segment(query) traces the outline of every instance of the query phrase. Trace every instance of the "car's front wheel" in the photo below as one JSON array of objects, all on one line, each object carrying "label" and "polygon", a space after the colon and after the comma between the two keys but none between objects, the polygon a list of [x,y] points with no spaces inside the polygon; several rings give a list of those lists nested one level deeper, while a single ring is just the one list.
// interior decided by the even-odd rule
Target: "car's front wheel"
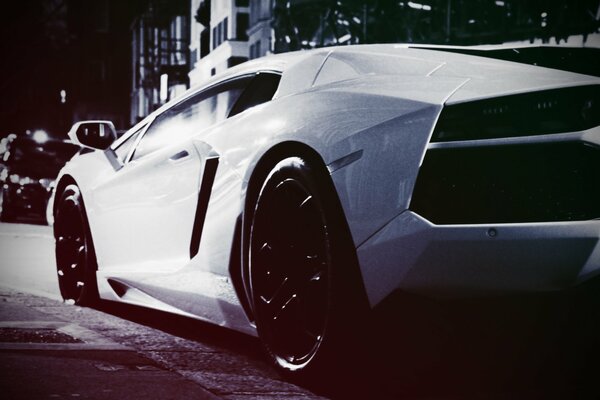
[{"label": "car's front wheel", "polygon": [[95,255],[82,197],[79,188],[75,185],[69,185],[57,196],[58,202],[56,208],[54,228],[56,259],[58,280],[61,296],[66,300],[71,300],[80,305],[90,304],[97,300],[98,296],[97,284],[95,275],[96,267]]},{"label": "car's front wheel", "polygon": [[265,179],[257,198],[251,224],[249,258],[251,291],[258,332],[272,361],[283,371],[311,380],[331,367],[348,367],[348,357],[358,361],[356,343],[352,342],[358,330],[349,330],[350,318],[360,319],[361,286],[351,281],[356,278],[354,249],[350,244],[345,220],[341,220],[339,201],[334,201],[332,184],[325,179],[304,159],[290,156],[276,164]]}]

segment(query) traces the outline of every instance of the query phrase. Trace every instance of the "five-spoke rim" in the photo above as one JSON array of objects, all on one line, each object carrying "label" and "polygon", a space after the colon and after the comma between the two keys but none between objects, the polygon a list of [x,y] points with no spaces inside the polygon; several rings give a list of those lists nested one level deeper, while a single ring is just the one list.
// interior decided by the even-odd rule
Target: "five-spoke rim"
[{"label": "five-spoke rim", "polygon": [[251,283],[259,329],[274,356],[291,368],[299,368],[313,358],[323,340],[328,321],[329,309],[330,261],[327,228],[322,205],[301,182],[295,179],[285,179],[273,187],[262,192],[256,209],[251,235]]}]

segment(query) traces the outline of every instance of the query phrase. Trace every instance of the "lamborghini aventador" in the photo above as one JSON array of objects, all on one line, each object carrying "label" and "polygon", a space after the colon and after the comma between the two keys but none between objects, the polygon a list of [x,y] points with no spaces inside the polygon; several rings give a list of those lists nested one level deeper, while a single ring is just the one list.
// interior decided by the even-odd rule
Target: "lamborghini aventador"
[{"label": "lamborghini aventador", "polygon": [[600,271],[600,175],[599,78],[506,60],[457,48],[419,48],[404,44],[337,47],[271,56],[238,65],[158,109],[106,148],[114,129],[107,121],[77,123],[70,132],[71,140],[89,149],[74,157],[60,173],[53,200],[58,280],[62,296],[81,305],[99,298],[149,307],[199,319],[260,337],[271,359],[281,370],[304,375],[332,362],[342,362],[360,317],[398,291],[436,298],[565,290],[597,277]]}]

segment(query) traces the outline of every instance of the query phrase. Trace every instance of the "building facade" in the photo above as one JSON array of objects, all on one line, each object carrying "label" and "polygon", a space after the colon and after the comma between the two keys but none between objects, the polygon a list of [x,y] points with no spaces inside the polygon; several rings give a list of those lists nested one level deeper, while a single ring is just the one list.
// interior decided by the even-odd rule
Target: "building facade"
[{"label": "building facade", "polygon": [[169,100],[184,92],[189,86],[188,72],[190,68],[190,45],[189,0],[150,0],[145,9],[134,21],[131,28],[132,70],[131,102],[130,123],[133,124],[140,120]]},{"label": "building facade", "polygon": [[271,0],[191,0],[191,35],[190,50],[192,67],[189,73],[190,85],[201,84],[212,76],[249,59],[259,57],[270,52],[270,42],[271,30],[270,26],[271,8]]},{"label": "building facade", "polygon": [[249,59],[258,58],[273,52],[273,31],[272,27],[273,11],[273,0],[250,0],[250,24],[248,32]]},{"label": "building facade", "polygon": [[202,84],[215,75],[243,62],[269,54],[339,45],[374,43],[420,43],[465,45],[501,43],[525,40],[532,42],[540,38],[547,44],[552,39],[559,43],[576,34],[583,35],[584,45],[588,34],[596,33],[600,29],[598,0],[583,0],[569,6],[559,0],[545,2],[524,3],[513,0],[428,0],[424,2],[370,2],[363,0],[341,0],[329,2],[317,0],[144,0],[148,6],[145,13],[133,23],[133,65],[134,75],[131,97],[132,123],[141,118],[188,87]]},{"label": "building facade", "polygon": [[148,0],[143,12],[135,18],[131,28],[132,70],[132,82],[130,94],[130,123],[133,124],[142,119],[165,102],[176,97],[191,86],[201,84],[214,75],[242,62],[265,55],[270,51],[270,34],[271,0]]}]

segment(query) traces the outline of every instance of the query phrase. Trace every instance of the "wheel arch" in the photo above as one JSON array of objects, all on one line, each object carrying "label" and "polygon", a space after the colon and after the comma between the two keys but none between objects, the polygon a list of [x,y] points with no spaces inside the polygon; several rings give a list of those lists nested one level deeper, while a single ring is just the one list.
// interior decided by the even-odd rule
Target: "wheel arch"
[{"label": "wheel arch", "polygon": [[[66,174],[60,178],[58,183],[55,188],[54,201],[52,206],[53,210],[53,215],[57,214],[56,213],[59,197],[64,190],[70,185],[74,185],[80,188],[73,176]],[[93,266],[95,270],[98,270],[97,260],[96,255],[95,244],[90,225],[89,218],[86,210],[85,215],[85,227],[87,235],[89,235],[91,243],[92,248],[91,250],[95,261]],[[81,197],[84,210],[86,209],[84,195],[79,188]]]},{"label": "wheel arch", "polygon": [[278,162],[287,157],[299,157],[304,158],[314,166],[321,175],[329,176],[325,162],[316,150],[304,143],[293,141],[286,141],[276,145],[263,154],[256,164],[248,181],[245,198],[244,213],[247,214],[249,206],[253,205],[257,197],[263,182],[274,165]]},{"label": "wheel arch", "polygon": [[57,185],[56,184],[55,190],[54,201],[52,207],[53,215],[55,215],[57,207],[57,196],[59,196],[64,190],[67,186],[73,184],[73,185],[77,185],[76,181],[75,180],[71,175],[66,174],[61,177],[61,178]]},{"label": "wheel arch", "polygon": [[[344,238],[349,244],[353,244],[347,221],[333,182],[324,160],[315,149],[304,143],[293,141],[286,141],[276,145],[263,154],[255,166],[248,181],[244,202],[243,215],[241,219],[241,226],[238,243],[240,254],[240,261],[237,273],[231,274],[235,287],[244,292],[239,294],[250,321],[254,321],[254,315],[249,280],[249,261],[248,257],[250,229],[254,212],[254,206],[257,200],[263,183],[274,166],[280,161],[288,157],[299,157],[304,159],[317,171],[319,178],[325,180],[324,185],[332,189],[327,194],[330,201],[334,202],[335,209],[340,213],[336,217],[339,223],[343,224],[343,231],[348,233],[348,238]],[[364,293],[364,288],[361,283],[361,288]]]}]

